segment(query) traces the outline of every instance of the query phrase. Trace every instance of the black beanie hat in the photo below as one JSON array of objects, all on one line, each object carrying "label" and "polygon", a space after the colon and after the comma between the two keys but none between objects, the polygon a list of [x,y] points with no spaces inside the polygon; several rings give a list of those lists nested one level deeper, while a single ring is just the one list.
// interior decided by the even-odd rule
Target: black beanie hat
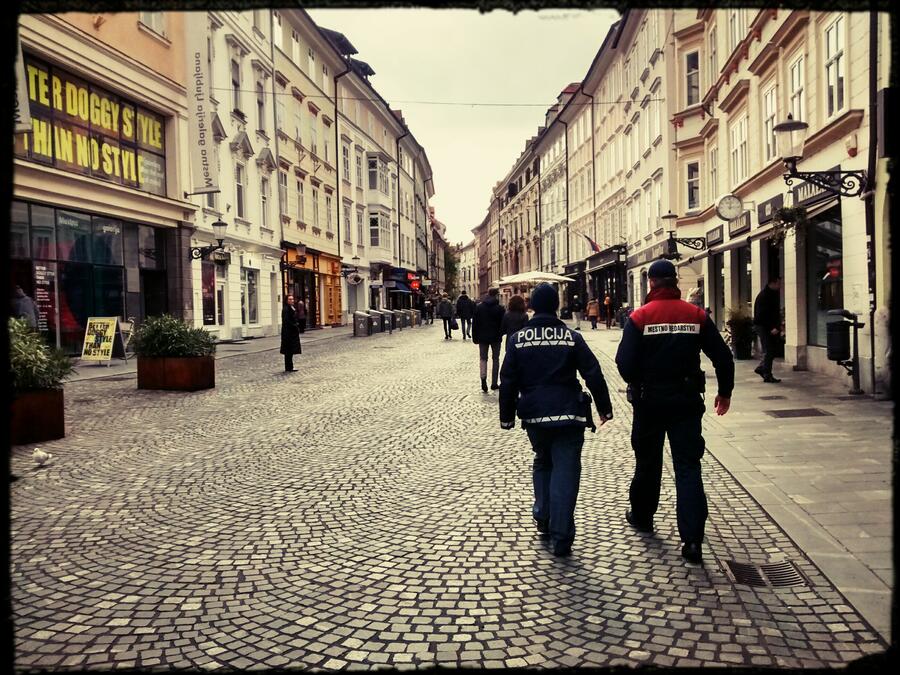
[{"label": "black beanie hat", "polygon": [[541,283],[535,287],[531,294],[530,302],[531,306],[535,313],[555,313],[559,307],[559,297],[555,288],[547,283]]}]

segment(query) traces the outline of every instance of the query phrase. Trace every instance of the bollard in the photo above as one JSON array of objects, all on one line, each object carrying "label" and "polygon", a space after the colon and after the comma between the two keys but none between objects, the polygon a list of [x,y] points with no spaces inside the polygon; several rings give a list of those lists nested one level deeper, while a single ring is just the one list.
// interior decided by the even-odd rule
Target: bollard
[{"label": "bollard", "polygon": [[[853,395],[860,395],[864,393],[860,387],[858,343],[858,330],[866,325],[858,321],[857,315],[845,309],[837,309],[826,312],[830,316],[840,316],[840,321],[827,323],[828,358],[835,361],[847,370],[852,379],[852,387],[848,392]],[[836,323],[846,323],[853,328],[852,353],[850,359],[846,359],[846,344],[841,344],[844,340],[845,328],[832,325]],[[848,319],[849,323],[842,320]]]}]

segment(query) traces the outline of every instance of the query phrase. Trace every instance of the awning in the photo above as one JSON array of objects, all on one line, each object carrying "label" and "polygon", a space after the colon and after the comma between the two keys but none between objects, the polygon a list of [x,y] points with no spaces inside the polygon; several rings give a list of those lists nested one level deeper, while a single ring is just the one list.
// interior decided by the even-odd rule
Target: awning
[{"label": "awning", "polygon": [[390,292],[413,293],[405,283],[396,280],[396,286],[388,289]]},{"label": "awning", "polygon": [[806,218],[810,219],[839,204],[839,197],[835,196],[834,198],[824,200],[811,206],[806,208]]}]

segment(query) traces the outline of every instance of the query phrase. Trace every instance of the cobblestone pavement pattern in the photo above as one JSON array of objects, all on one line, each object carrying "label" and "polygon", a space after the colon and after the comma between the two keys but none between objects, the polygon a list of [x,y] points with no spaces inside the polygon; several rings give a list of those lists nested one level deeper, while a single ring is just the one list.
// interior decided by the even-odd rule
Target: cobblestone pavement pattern
[{"label": "cobblestone pavement pattern", "polygon": [[[705,569],[680,559],[669,459],[655,536],[637,534],[623,522],[633,461],[629,443],[630,417],[621,382],[607,356],[600,359],[614,398],[616,419],[586,440],[573,556],[556,560],[538,538],[531,519],[530,450],[523,430],[499,430],[496,393],[481,394],[477,373],[477,351],[471,343],[442,341],[437,325],[363,339],[342,338],[304,348],[297,374],[284,375],[277,352],[234,357],[218,364],[216,390],[190,394],[137,391],[134,380],[77,382],[66,387],[68,438],[41,446],[55,454],[50,466],[34,469],[28,445],[13,449],[12,470],[22,478],[11,486],[11,571],[17,668],[68,669],[169,666],[191,668],[305,666],[325,669],[449,665],[494,667],[647,664],[687,666],[717,663],[792,666],[838,665],[886,648],[882,641],[756,503],[708,453],[703,463],[711,510]],[[726,558],[750,563],[793,559],[809,581],[805,586],[776,589],[734,585],[723,571]]]}]

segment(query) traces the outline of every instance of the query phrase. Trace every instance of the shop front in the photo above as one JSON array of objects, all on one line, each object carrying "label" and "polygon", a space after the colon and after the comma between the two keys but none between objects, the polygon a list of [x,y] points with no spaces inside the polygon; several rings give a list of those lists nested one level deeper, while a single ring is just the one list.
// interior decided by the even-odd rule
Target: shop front
[{"label": "shop front", "polygon": [[[718,329],[723,330],[725,326],[725,287],[724,252],[709,252],[706,261],[705,281],[706,293],[705,291],[706,305],[710,310],[712,319]],[[722,244],[724,237],[724,225],[720,224],[707,232],[706,236],[707,246],[710,251]]]},{"label": "shop front", "polygon": [[574,282],[563,285],[563,296],[560,300],[561,307],[568,307],[572,302],[576,294],[582,302],[582,306],[587,304],[587,276],[586,272],[587,260],[580,261],[568,264],[564,268],[563,276],[569,277]]},{"label": "shop front", "polygon": [[416,280],[415,273],[403,268],[394,268],[385,269],[384,285],[387,292],[389,309],[412,309],[412,290],[409,285],[411,281]]},{"label": "shop front", "polygon": [[608,295],[611,301],[611,311],[615,313],[627,300],[626,275],[626,246],[618,245],[609,248],[588,258],[586,262],[586,271],[588,276],[589,296],[598,299],[602,308],[604,298]]},{"label": "shop front", "polygon": [[12,204],[10,223],[10,246],[9,287],[14,300],[17,287],[34,302],[37,309],[36,326],[49,342],[71,354],[80,353],[88,316],[132,317],[139,322],[147,317],[167,313],[169,304],[166,268],[166,230],[97,214],[16,200]]},{"label": "shop front", "polygon": [[644,304],[649,288],[649,284],[647,274],[650,264],[664,255],[667,251],[666,241],[661,241],[627,257],[627,268],[629,296],[629,305],[634,308]]}]

